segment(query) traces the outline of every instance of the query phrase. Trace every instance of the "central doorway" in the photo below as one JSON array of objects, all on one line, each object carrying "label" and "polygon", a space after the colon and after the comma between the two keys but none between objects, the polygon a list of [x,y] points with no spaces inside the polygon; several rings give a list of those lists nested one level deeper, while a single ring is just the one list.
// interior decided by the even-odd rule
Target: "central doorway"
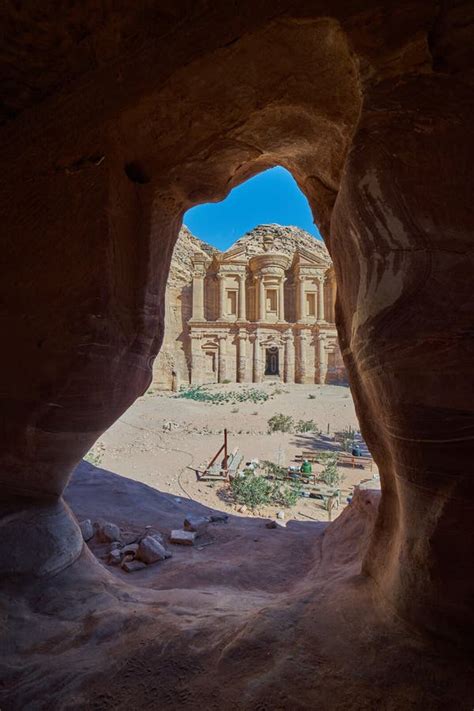
[{"label": "central doorway", "polygon": [[278,348],[274,347],[266,348],[266,358],[265,375],[274,376],[279,375],[279,352]]}]

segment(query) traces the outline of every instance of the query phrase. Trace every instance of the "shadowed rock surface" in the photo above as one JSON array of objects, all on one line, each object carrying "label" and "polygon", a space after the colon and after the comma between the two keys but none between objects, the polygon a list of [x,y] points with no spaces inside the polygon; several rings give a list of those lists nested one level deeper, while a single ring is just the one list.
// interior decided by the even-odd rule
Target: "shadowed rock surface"
[{"label": "shadowed rock surface", "polygon": [[[1,10],[0,75],[3,126],[0,133],[2,232],[1,327],[6,341],[1,353],[0,508],[4,648],[15,661],[4,681],[4,707],[22,707],[48,693],[58,707],[80,678],[71,672],[67,681],[51,653],[65,645],[60,659],[98,676],[94,706],[101,709],[123,687],[127,706],[160,701],[165,708],[196,702],[213,709],[226,694],[246,708],[390,707],[386,688],[374,694],[389,667],[407,663],[411,681],[396,696],[393,708],[471,707],[462,661],[450,649],[472,650],[474,621],[472,441],[474,437],[472,235],[473,8],[471,2],[330,2],[192,3],[138,2],[122,10],[85,1],[59,7],[6,3]],[[163,335],[164,295],[171,255],[184,212],[194,204],[219,199],[247,178],[277,163],[290,170],[309,201],[335,267],[338,286],[336,324],[362,431],[381,471],[382,497],[372,533],[360,532],[369,547],[361,562],[359,536],[347,553],[355,578],[330,574],[323,561],[301,583],[305,592],[278,601],[221,635],[220,611],[205,612],[204,589],[180,610],[180,597],[161,590],[161,603],[173,621],[153,630],[140,608],[140,596],[105,571],[82,546],[81,531],[60,498],[73,470],[99,435],[147,388]],[[111,662],[106,644],[92,660],[84,652],[100,614],[99,635],[114,647],[121,629],[122,655],[135,658],[126,676],[104,679]],[[149,682],[129,700],[130,686],[152,649]],[[251,605],[250,580],[239,588],[239,605]],[[292,664],[287,657],[298,631],[301,647]],[[163,677],[172,678],[182,694],[168,692]],[[373,676],[365,665],[367,650],[374,651]],[[110,615],[111,598],[118,599],[119,614]],[[47,636],[57,623],[63,628],[59,636]],[[208,682],[218,669],[219,689]]]}]

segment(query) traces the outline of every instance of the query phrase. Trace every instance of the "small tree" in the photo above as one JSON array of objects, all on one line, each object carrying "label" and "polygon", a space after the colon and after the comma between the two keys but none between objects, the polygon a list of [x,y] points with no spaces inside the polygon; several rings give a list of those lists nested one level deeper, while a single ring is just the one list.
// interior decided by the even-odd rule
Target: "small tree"
[{"label": "small tree", "polygon": [[348,452],[351,450],[354,443],[355,437],[355,430],[350,426],[346,427],[340,434],[340,439],[344,450]]},{"label": "small tree", "polygon": [[293,430],[294,422],[293,418],[291,416],[280,413],[275,415],[268,420],[268,428],[270,433],[279,431],[284,432],[290,432]]}]

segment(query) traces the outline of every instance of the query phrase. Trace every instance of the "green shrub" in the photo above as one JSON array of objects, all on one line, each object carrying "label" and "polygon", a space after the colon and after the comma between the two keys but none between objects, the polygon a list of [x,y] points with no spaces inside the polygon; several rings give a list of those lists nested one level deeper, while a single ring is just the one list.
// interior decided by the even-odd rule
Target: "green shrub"
[{"label": "green shrub", "polygon": [[268,460],[261,461],[261,467],[265,470],[267,474],[277,479],[285,478],[287,473],[287,469]]},{"label": "green shrub", "polygon": [[101,463],[103,456],[103,451],[100,449],[92,447],[87,453],[84,457],[84,460],[93,465],[99,467]]},{"label": "green shrub", "polygon": [[340,486],[344,480],[344,474],[340,472],[337,467],[337,456],[332,454],[327,456],[326,457],[326,462],[322,473],[319,478],[322,482],[329,486],[336,487]]},{"label": "green shrub", "polygon": [[211,404],[222,404],[226,403],[233,404],[250,401],[256,404],[266,401],[270,398],[265,391],[254,388],[247,388],[239,391],[219,392],[211,392],[204,386],[183,386],[180,390],[176,397],[194,400],[201,402],[207,402]]},{"label": "green shrub", "polygon": [[244,476],[237,476],[231,480],[231,488],[233,496],[237,503],[245,505],[252,509],[258,508],[260,506],[270,503],[272,486],[267,480],[260,476],[251,473]]},{"label": "green shrub", "polygon": [[268,428],[270,433],[279,431],[282,432],[290,432],[293,430],[294,422],[293,418],[291,416],[280,413],[275,415],[268,420]]},{"label": "green shrub", "polygon": [[230,484],[232,493],[234,498],[237,503],[245,505],[252,510],[265,505],[272,505],[285,507],[289,507],[295,505],[299,496],[299,488],[297,484],[289,483],[282,483],[280,479],[270,482],[264,477],[255,473],[250,470],[244,470],[244,476],[238,476],[232,479]]},{"label": "green shrub", "polygon": [[288,483],[278,487],[278,489],[274,488],[273,497],[273,503],[285,507],[289,507],[294,506],[297,502],[299,498],[299,486],[295,483]]},{"label": "green shrub", "polygon": [[297,423],[295,427],[296,432],[302,432],[300,433],[309,432],[317,432],[318,428],[316,422],[313,420],[304,420],[300,419]]}]

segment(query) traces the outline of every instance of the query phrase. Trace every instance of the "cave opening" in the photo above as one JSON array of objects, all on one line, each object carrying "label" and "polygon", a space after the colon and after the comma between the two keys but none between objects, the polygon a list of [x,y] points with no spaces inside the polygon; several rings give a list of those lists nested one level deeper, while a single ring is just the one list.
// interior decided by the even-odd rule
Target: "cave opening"
[{"label": "cave opening", "polygon": [[[315,223],[307,199],[290,173],[280,166],[264,169],[232,189],[223,200],[200,205],[187,211],[175,244],[166,282],[163,343],[153,366],[153,379],[148,389],[96,443],[85,459],[176,496],[185,495],[205,506],[272,519],[279,514],[287,520],[333,520],[352,499],[355,487],[367,483],[379,489],[378,471],[361,434],[338,341],[335,319],[337,289],[333,263]],[[233,478],[250,476],[248,488],[268,485],[277,467],[282,486],[257,503],[238,491]],[[237,454],[227,475],[228,466],[212,459],[225,429]],[[220,463],[223,476],[212,484],[202,482],[212,460],[213,472]],[[123,441],[128,441],[127,456],[123,456]],[[270,433],[279,433],[278,447]],[[301,474],[302,469],[310,469],[311,477]],[[148,440],[144,449],[143,435],[146,431]]]},{"label": "cave opening", "polygon": [[[245,6],[200,7],[185,17],[138,6],[89,18],[79,2],[74,23],[59,10],[38,28],[28,9],[12,15],[1,65],[7,93],[2,130],[4,229],[2,320],[9,347],[2,349],[4,418],[1,430],[1,592],[5,615],[1,695],[21,709],[47,692],[57,705],[94,702],[120,708],[155,704],[236,707],[343,707],[353,702],[380,708],[389,688],[394,708],[415,701],[421,709],[472,706],[465,650],[472,646],[472,386],[472,261],[471,234],[472,96],[471,27],[465,5],[401,2],[349,8],[347,2],[319,11],[306,2]],[[335,320],[361,429],[381,472],[382,496],[361,495],[330,526],[300,522],[285,532],[291,545],[281,545],[281,531],[242,518],[213,532],[220,544],[186,549],[196,563],[192,575],[182,547],[156,581],[146,568],[135,571],[142,586],[114,577],[91,556],[75,519],[113,517],[128,535],[150,526],[172,529],[187,516],[182,499],[80,464],[81,457],[151,384],[153,361],[161,346],[169,265],[184,213],[196,204],[222,199],[233,187],[277,164],[289,170],[306,196],[332,259],[338,287]],[[205,342],[206,370],[225,381],[225,364],[213,342]],[[279,322],[279,286],[273,283],[257,304]],[[237,279],[224,303],[233,317],[241,309]],[[318,291],[302,299],[309,316],[318,318]],[[86,39],[77,38],[78,19],[84,19]],[[259,553],[263,537],[274,555]],[[140,687],[127,679],[140,672]]]}]

